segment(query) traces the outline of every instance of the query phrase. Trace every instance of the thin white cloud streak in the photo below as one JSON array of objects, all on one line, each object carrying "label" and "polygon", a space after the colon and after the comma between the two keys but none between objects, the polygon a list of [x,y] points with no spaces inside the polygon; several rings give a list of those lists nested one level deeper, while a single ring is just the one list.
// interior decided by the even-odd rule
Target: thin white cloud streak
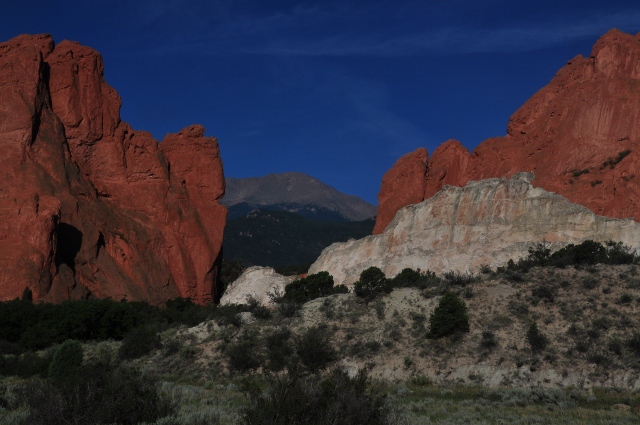
[{"label": "thin white cloud streak", "polygon": [[151,49],[153,53],[159,54],[195,51],[211,54],[247,54],[285,56],[358,56],[385,57],[482,53],[524,52],[561,45],[580,40],[594,38],[615,27],[625,31],[640,31],[640,9],[600,16],[575,18],[566,17],[563,21],[531,23],[495,28],[475,28],[467,26],[445,25],[412,32],[398,29],[402,23],[393,23],[371,30],[371,25],[361,25],[367,18],[358,19],[364,11],[342,9],[326,10],[315,6],[305,7],[298,6],[289,11],[281,11],[263,16],[252,16],[245,13],[235,15],[219,6],[214,7],[215,13],[199,13],[186,5],[190,2],[176,0],[153,15],[153,21],[160,20],[162,14],[177,13],[179,9],[188,10],[189,27],[178,31],[179,36],[161,42]]},{"label": "thin white cloud streak", "polygon": [[564,44],[583,39],[596,37],[613,28],[618,28],[624,31],[640,31],[640,10],[634,13],[609,15],[594,21],[577,22],[566,24],[556,23],[552,24],[544,23],[522,27],[508,27],[492,29],[475,29],[453,26],[428,30],[421,33],[407,34],[395,37],[384,38],[375,34],[369,34],[358,37],[337,35],[320,40],[290,41],[277,41],[264,48],[258,48],[250,51],[257,54],[325,56],[378,56],[387,57],[400,56],[482,53],[525,52]]}]

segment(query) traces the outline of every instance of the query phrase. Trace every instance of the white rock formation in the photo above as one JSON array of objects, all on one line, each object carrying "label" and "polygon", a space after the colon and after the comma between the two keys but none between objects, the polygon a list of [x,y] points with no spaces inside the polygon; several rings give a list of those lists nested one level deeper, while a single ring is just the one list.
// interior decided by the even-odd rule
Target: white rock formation
[{"label": "white rock formation", "polygon": [[483,263],[493,267],[504,265],[510,259],[516,260],[528,254],[528,249],[536,243],[546,241],[554,251],[569,243],[579,243],[588,239],[603,242],[608,240],[621,241],[636,250],[640,247],[640,224],[631,219],[615,219],[598,216],[585,207],[569,202],[565,197],[531,186],[532,173],[518,173],[509,180],[495,178],[469,183],[464,188],[446,186],[433,197],[418,204],[408,206],[398,211],[394,219],[382,234],[342,243],[335,243],[325,249],[310,269],[309,274],[327,270],[334,278],[335,284],[352,285],[366,267],[377,266],[390,278],[405,268],[429,270],[439,273],[447,271],[466,271],[477,272]]},{"label": "white rock formation", "polygon": [[242,275],[228,286],[220,301],[220,305],[231,304],[247,304],[247,297],[251,296],[257,299],[263,305],[271,305],[272,302],[268,294],[277,291],[284,293],[284,287],[296,278],[277,274],[273,268],[255,266],[247,268]]}]

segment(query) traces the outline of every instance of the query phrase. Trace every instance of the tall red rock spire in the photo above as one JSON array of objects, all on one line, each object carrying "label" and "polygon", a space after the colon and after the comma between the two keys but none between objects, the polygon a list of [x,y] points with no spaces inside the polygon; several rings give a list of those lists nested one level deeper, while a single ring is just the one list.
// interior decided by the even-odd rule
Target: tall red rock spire
[{"label": "tall red rock spire", "polygon": [[[379,195],[379,212],[374,233],[382,233],[400,207],[416,202],[415,192],[424,189],[421,201],[432,196],[446,184],[462,186],[471,180],[479,180],[494,177],[509,177],[519,171],[533,171],[535,175],[534,185],[559,194],[573,202],[584,205],[599,215],[621,218],[628,217],[640,220],[640,35],[633,36],[614,29],[608,32],[597,41],[589,58],[578,56],[569,61],[555,76],[550,83],[539,91],[510,117],[506,136],[486,140],[470,153],[456,141],[448,141],[433,152],[426,162],[423,181],[407,180],[391,189],[385,175]],[[412,166],[407,167],[399,161],[387,174],[401,175],[412,172]],[[395,202],[404,196],[396,192],[405,190],[412,202]],[[395,193],[392,200],[386,195],[391,190]]]},{"label": "tall red rock spire", "polygon": [[0,136],[1,164],[0,207],[0,299],[5,300],[20,296],[25,287],[30,287],[36,299],[55,301],[90,296],[149,301],[157,304],[180,295],[205,304],[219,297],[218,280],[223,229],[226,221],[226,208],[217,203],[224,193],[223,170],[216,139],[204,136],[204,127],[189,126],[160,144],[146,132],[134,130],[119,118],[121,98],[104,80],[102,58],[97,51],[66,40],[55,46],[50,35],[22,35],[0,45]]}]

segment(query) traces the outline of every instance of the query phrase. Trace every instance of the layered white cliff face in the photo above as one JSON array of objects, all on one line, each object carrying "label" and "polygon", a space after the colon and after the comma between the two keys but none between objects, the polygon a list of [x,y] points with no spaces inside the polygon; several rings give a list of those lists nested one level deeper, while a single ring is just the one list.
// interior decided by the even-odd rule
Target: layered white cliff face
[{"label": "layered white cliff face", "polygon": [[640,224],[631,219],[613,219],[596,215],[585,207],[570,202],[562,196],[532,186],[533,173],[519,173],[510,179],[495,178],[468,183],[464,188],[446,186],[431,198],[420,203],[402,208],[382,234],[330,245],[310,268],[309,274],[327,270],[334,278],[335,284],[352,285],[366,267],[377,266],[390,278],[405,268],[430,270],[439,274],[447,271],[478,272],[481,265],[502,266],[510,259],[516,260],[528,254],[528,249],[536,243],[546,241],[554,251],[569,243],[579,243],[588,239],[604,242],[608,240],[621,241],[636,250],[640,249]]}]

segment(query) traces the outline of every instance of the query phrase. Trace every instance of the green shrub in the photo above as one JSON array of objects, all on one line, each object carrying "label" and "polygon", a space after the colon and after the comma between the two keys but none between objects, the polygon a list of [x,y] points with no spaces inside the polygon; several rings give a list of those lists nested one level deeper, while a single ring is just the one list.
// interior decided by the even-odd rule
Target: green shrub
[{"label": "green shrub", "polygon": [[592,265],[599,263],[606,264],[633,264],[639,262],[639,256],[629,247],[620,242],[609,241],[604,244],[591,240],[587,240],[578,245],[570,244],[552,254],[546,243],[539,243],[530,248],[528,256],[514,264],[514,268],[526,272],[532,267],[537,266],[545,266],[550,265],[556,267]]},{"label": "green shrub", "polygon": [[540,285],[532,289],[532,296],[538,299],[540,299],[547,303],[553,303],[556,295],[557,295],[557,289],[553,287],[546,285]]},{"label": "green shrub", "polygon": [[214,313],[214,318],[215,322],[222,326],[231,325],[235,327],[239,327],[243,324],[239,313],[249,311],[249,306],[245,305],[235,304],[228,304],[226,305],[220,305],[216,306]]},{"label": "green shrub", "polygon": [[552,254],[549,261],[552,266],[563,267],[571,265],[594,265],[594,264],[606,262],[606,250],[602,244],[591,240],[587,240],[578,245],[570,244]]},{"label": "green shrub", "polygon": [[57,349],[49,366],[48,378],[53,382],[69,381],[76,379],[83,362],[83,350],[82,346],[79,342],[71,340],[67,340]]},{"label": "green shrub", "polygon": [[638,262],[638,255],[629,247],[620,242],[609,241],[606,243],[607,255],[608,259],[607,264],[633,264]]},{"label": "green shrub", "polygon": [[376,267],[369,267],[369,268],[361,272],[359,280],[354,284],[354,291],[356,295],[368,301],[375,299],[378,295],[391,292],[393,288],[392,282],[388,279],[386,277],[382,270]]},{"label": "green shrub", "polygon": [[307,277],[296,280],[285,286],[284,300],[302,304],[314,299],[338,293],[342,293],[349,292],[345,285],[341,285],[334,287],[334,281],[332,276],[326,270],[318,273],[309,275]]},{"label": "green shrub", "polygon": [[480,343],[480,347],[486,350],[491,350],[495,348],[498,344],[497,339],[494,333],[494,332],[485,330],[482,334],[482,338]]},{"label": "green shrub", "polygon": [[441,276],[446,280],[449,285],[456,286],[466,286],[471,284],[477,281],[478,279],[473,273],[467,272],[464,273],[456,271],[448,271]]},{"label": "green shrub", "polygon": [[23,378],[29,378],[35,375],[38,375],[43,378],[47,377],[49,373],[49,366],[52,359],[53,353],[50,349],[43,357],[33,352],[27,352],[20,355],[7,355],[9,356],[0,355],[0,375],[7,376],[17,376]]},{"label": "green shrub", "polygon": [[163,309],[144,302],[128,302],[105,299],[91,299],[87,300],[67,301],[59,304],[35,303],[19,300],[0,302],[0,340],[19,345],[22,351],[43,349],[70,339],[81,341],[120,340],[129,332],[141,326],[151,326],[161,329],[169,325],[184,324],[192,326],[210,317],[214,308],[196,305],[187,299],[170,300]]},{"label": "green shrub", "polygon": [[173,413],[172,403],[161,395],[158,383],[152,379],[143,377],[139,372],[133,369],[110,369],[107,365],[99,364],[83,368],[73,381],[65,381],[61,384],[48,381],[32,380],[20,389],[18,396],[29,408],[28,424],[33,425],[54,425],[81,424],[86,425],[113,424],[134,425],[145,422],[153,423],[158,419]]},{"label": "green shrub", "polygon": [[470,330],[466,304],[454,292],[447,292],[441,298],[438,305],[431,315],[429,320],[430,324],[430,329],[426,337],[434,339],[466,332]]},{"label": "green shrub", "polygon": [[189,327],[192,327],[209,319],[214,315],[214,309],[210,307],[206,307],[195,304],[188,298],[176,298],[168,301],[165,304],[165,308],[160,310],[161,314],[166,318],[167,322],[172,323],[178,323],[183,324]]},{"label": "green shrub", "polygon": [[262,358],[260,354],[260,342],[257,333],[250,331],[245,331],[240,335],[236,341],[226,346],[225,353],[229,361],[230,368],[240,372],[244,372],[255,369],[261,366],[262,362]]},{"label": "green shrub", "polygon": [[634,332],[631,337],[627,340],[626,344],[629,349],[636,355],[640,355],[640,333],[636,332]]},{"label": "green shrub", "polygon": [[611,352],[617,355],[622,355],[623,351],[623,344],[622,340],[618,337],[614,337],[609,340],[607,347]]},{"label": "green shrub", "polygon": [[286,367],[289,359],[293,353],[293,348],[291,342],[291,331],[287,328],[279,328],[266,337],[265,343],[267,352],[267,361],[268,359],[267,367],[274,371],[279,371]]},{"label": "green shrub", "polygon": [[4,340],[0,340],[0,355],[8,354],[13,355],[19,355],[23,353],[24,349],[17,343]]},{"label": "green shrub", "polygon": [[276,306],[278,313],[283,317],[289,318],[295,316],[302,306],[294,301],[286,300],[283,292],[279,290],[275,290],[274,292],[269,292],[268,295],[269,297]]},{"label": "green shrub", "polygon": [[249,310],[257,319],[266,320],[271,317],[271,310],[265,306],[262,305],[258,299],[251,295],[247,296],[247,305]]},{"label": "green shrub", "polygon": [[591,278],[587,278],[589,279],[585,279],[582,283],[582,286],[586,289],[591,290],[596,288],[599,284],[598,280]]},{"label": "green shrub", "polygon": [[414,287],[420,289],[424,289],[437,283],[440,281],[434,273],[428,270],[424,272],[414,270],[409,268],[405,268],[392,279],[392,283],[393,287]]},{"label": "green shrub", "polygon": [[477,280],[475,276],[468,272],[463,273],[458,271],[448,271],[443,274],[444,279],[452,286],[465,286],[474,282]]},{"label": "green shrub", "polygon": [[545,349],[548,344],[548,339],[538,328],[536,322],[533,322],[528,329],[526,335],[526,339],[533,353],[538,353]]},{"label": "green shrub", "polygon": [[326,425],[380,425],[393,423],[390,412],[383,393],[372,385],[364,371],[360,371],[354,378],[350,378],[347,373],[341,370],[334,370],[324,378],[313,376],[304,379],[295,374],[289,374],[271,379],[266,390],[255,389],[249,392],[249,406],[242,411],[242,423],[249,425],[292,425],[303,424]]},{"label": "green shrub", "polygon": [[312,326],[297,338],[296,347],[296,351],[304,367],[311,372],[316,372],[324,369],[338,357],[332,346],[328,330],[323,326]]},{"label": "green shrub", "polygon": [[623,293],[616,301],[616,303],[622,305],[626,305],[630,304],[633,300],[633,298],[631,294],[627,293]]},{"label": "green shrub", "polygon": [[606,160],[602,165],[600,169],[602,170],[608,166],[611,168],[609,169],[614,169],[616,165],[630,153],[631,153],[631,150],[627,149],[618,153],[618,156],[615,158],[611,157]]},{"label": "green shrub", "polygon": [[154,328],[140,327],[128,333],[124,338],[118,352],[118,356],[122,359],[130,360],[138,358],[150,353],[152,351],[161,348],[161,343],[160,338]]}]

